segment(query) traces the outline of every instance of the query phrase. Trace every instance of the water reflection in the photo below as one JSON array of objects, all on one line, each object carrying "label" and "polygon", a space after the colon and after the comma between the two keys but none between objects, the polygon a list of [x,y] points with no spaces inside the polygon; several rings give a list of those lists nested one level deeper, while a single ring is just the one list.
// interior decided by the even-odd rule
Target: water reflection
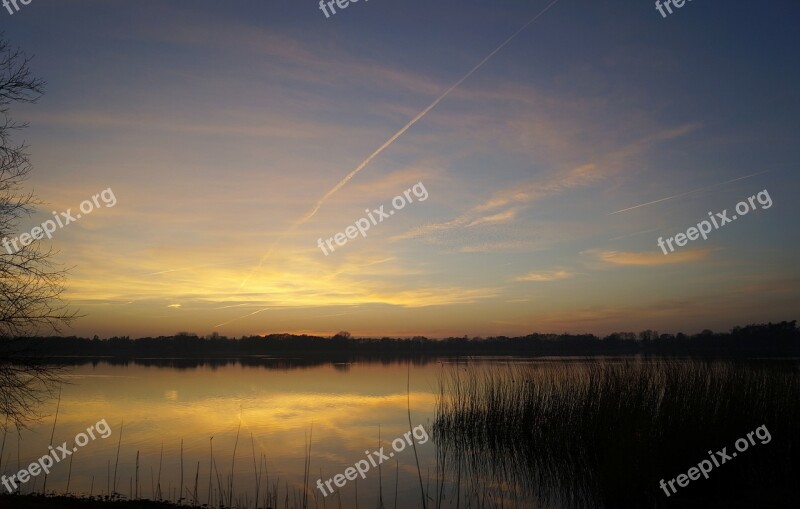
[{"label": "water reflection", "polygon": [[[230,360],[168,360],[115,363],[72,364],[62,396],[52,443],[70,442],[91,424],[105,418],[113,431],[107,439],[94,440],[74,453],[71,465],[59,462],[48,477],[46,490],[97,495],[116,491],[126,497],[139,496],[202,503],[230,502],[241,507],[267,506],[266,498],[282,507],[310,507],[421,507],[423,497],[428,508],[495,507],[515,508],[695,507],[737,507],[738,502],[765,507],[785,507],[798,490],[792,480],[800,466],[800,379],[796,361],[755,364],[601,360],[591,359],[465,359],[413,363],[323,362],[263,358],[242,363]],[[731,447],[736,439],[766,422],[774,439],[668,499],[658,490],[658,481],[688,471],[711,448]],[[50,416],[20,434],[8,432],[0,449],[0,471],[9,476],[47,452],[57,407],[54,400],[44,409]],[[324,498],[316,482],[331,479],[364,458],[366,451],[391,450],[391,441],[409,431],[409,409],[413,426],[423,425],[432,438],[414,450],[408,448]],[[44,478],[40,476],[23,485],[22,493],[41,491]]]},{"label": "water reflection", "polygon": [[[408,365],[359,363],[310,365],[275,360],[268,368],[233,362],[196,362],[196,367],[164,367],[135,363],[112,364],[101,362],[73,366],[66,377],[70,383],[63,387],[53,442],[72,441],[75,435],[100,419],[106,419],[113,431],[109,439],[92,441],[74,454],[72,467],[59,463],[48,478],[46,489],[64,493],[68,480],[71,493],[99,495],[114,491],[114,473],[117,469],[117,490],[127,497],[138,492],[149,498],[158,493],[159,477],[163,498],[176,499],[182,483],[184,496],[194,493],[195,476],[202,481],[198,489],[201,504],[219,496],[220,486],[227,492],[227,476],[233,471],[234,501],[246,495],[252,508],[258,479],[263,495],[266,483],[284,499],[288,492],[290,503],[303,489],[307,440],[313,429],[308,497],[323,506],[322,493],[313,493],[313,485],[319,477],[329,478],[364,457],[364,449],[377,449],[379,425],[384,447],[408,430],[408,402],[415,424],[430,426],[435,399],[435,383],[440,365],[411,366],[410,394],[406,389]],[[327,497],[326,503],[354,506],[356,488],[362,504],[379,499],[380,484],[392,485],[392,505],[396,481],[400,508],[408,500],[419,500],[417,470],[413,454],[405,450],[379,471],[342,489],[341,494]],[[43,410],[49,416],[20,434],[7,432],[0,470],[9,476],[47,452],[57,407],[53,400]],[[435,446],[430,442],[417,447],[422,468],[434,463]],[[21,492],[41,491],[43,478],[30,479]],[[260,481],[257,474],[263,454],[266,459]],[[240,423],[241,429],[234,462],[233,452]],[[139,458],[139,484],[136,480],[136,454]],[[185,478],[181,484],[181,456]]]}]

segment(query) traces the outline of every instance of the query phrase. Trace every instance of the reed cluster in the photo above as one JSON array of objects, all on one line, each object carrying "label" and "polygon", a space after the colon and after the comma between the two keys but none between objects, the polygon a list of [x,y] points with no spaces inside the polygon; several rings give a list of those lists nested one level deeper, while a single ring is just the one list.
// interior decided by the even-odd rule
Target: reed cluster
[{"label": "reed cluster", "polygon": [[441,454],[448,454],[459,469],[459,478],[472,475],[482,478],[484,483],[500,486],[510,479],[516,480],[515,498],[536,498],[544,507],[658,507],[676,503],[658,492],[658,480],[679,473],[685,464],[707,455],[705,451],[731,445],[744,433],[766,423],[775,440],[725,471],[720,470],[712,480],[696,484],[681,494],[682,507],[707,506],[709,501],[742,501],[741,493],[755,494],[762,506],[765,499],[785,502],[798,493],[795,481],[800,470],[800,377],[796,362],[746,363],[656,360],[631,361],[548,362],[492,368],[464,367],[442,375],[433,431]]}]

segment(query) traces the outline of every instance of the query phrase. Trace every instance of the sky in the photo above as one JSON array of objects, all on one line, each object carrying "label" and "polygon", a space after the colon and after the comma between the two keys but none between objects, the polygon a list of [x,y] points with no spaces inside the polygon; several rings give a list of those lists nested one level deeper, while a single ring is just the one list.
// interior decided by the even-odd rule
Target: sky
[{"label": "sky", "polygon": [[[9,43],[34,56],[30,70],[48,84],[37,104],[12,106],[13,119],[30,123],[14,140],[27,143],[34,169],[25,186],[47,204],[20,223],[20,234],[101,194],[92,210],[40,241],[58,251],[55,260],[70,269],[65,300],[83,316],[63,334],[142,337],[188,332],[234,336],[276,333],[332,335],[344,329],[356,336],[476,336],[656,329],[663,333],[727,330],[736,325],[798,319],[798,177],[800,4],[787,0],[761,3],[695,0],[663,17],[650,1],[473,1],[362,0],[326,17],[316,2],[33,0],[12,13],[0,8],[0,29]],[[658,245],[725,210],[737,218],[671,251]]]}]

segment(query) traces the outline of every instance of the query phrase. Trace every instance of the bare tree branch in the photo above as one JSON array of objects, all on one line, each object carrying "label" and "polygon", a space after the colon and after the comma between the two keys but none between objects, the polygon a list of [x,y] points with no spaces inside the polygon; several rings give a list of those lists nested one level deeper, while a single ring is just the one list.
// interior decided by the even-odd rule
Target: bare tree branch
[{"label": "bare tree branch", "polygon": [[[54,251],[42,247],[38,239],[14,252],[0,247],[0,410],[6,417],[6,422],[19,427],[34,417],[36,407],[48,397],[61,382],[59,370],[42,362],[26,350],[31,342],[20,342],[21,338],[37,336],[47,332],[59,332],[77,316],[61,298],[65,288],[66,270],[53,261]],[[25,143],[15,144],[11,136],[28,125],[15,122],[9,115],[9,106],[14,103],[35,103],[43,93],[45,83],[31,74],[29,64],[31,59],[18,49],[12,48],[0,33],[0,239],[17,236],[19,219],[31,214],[39,203],[33,194],[24,191],[23,184],[32,169]]]}]

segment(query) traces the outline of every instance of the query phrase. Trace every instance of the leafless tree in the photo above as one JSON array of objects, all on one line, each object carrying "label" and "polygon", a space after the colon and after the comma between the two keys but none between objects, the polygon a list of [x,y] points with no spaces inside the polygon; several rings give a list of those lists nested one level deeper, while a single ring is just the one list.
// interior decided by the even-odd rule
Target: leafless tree
[{"label": "leafless tree", "polygon": [[[48,333],[58,332],[76,316],[61,299],[64,290],[66,271],[52,260],[55,253],[35,240],[17,251],[4,247],[0,249],[0,411],[6,419],[0,426],[12,425],[19,427],[34,416],[36,407],[60,384],[59,371],[38,359],[30,350],[31,342],[29,338]],[[32,193],[24,191],[23,184],[32,168],[24,141],[18,144],[11,139],[13,134],[25,128],[28,124],[15,122],[10,115],[10,105],[17,103],[35,103],[43,92],[44,82],[32,75],[29,67],[30,59],[20,50],[12,47],[0,33],[0,239],[17,237],[19,220],[32,213],[39,202]]]}]

